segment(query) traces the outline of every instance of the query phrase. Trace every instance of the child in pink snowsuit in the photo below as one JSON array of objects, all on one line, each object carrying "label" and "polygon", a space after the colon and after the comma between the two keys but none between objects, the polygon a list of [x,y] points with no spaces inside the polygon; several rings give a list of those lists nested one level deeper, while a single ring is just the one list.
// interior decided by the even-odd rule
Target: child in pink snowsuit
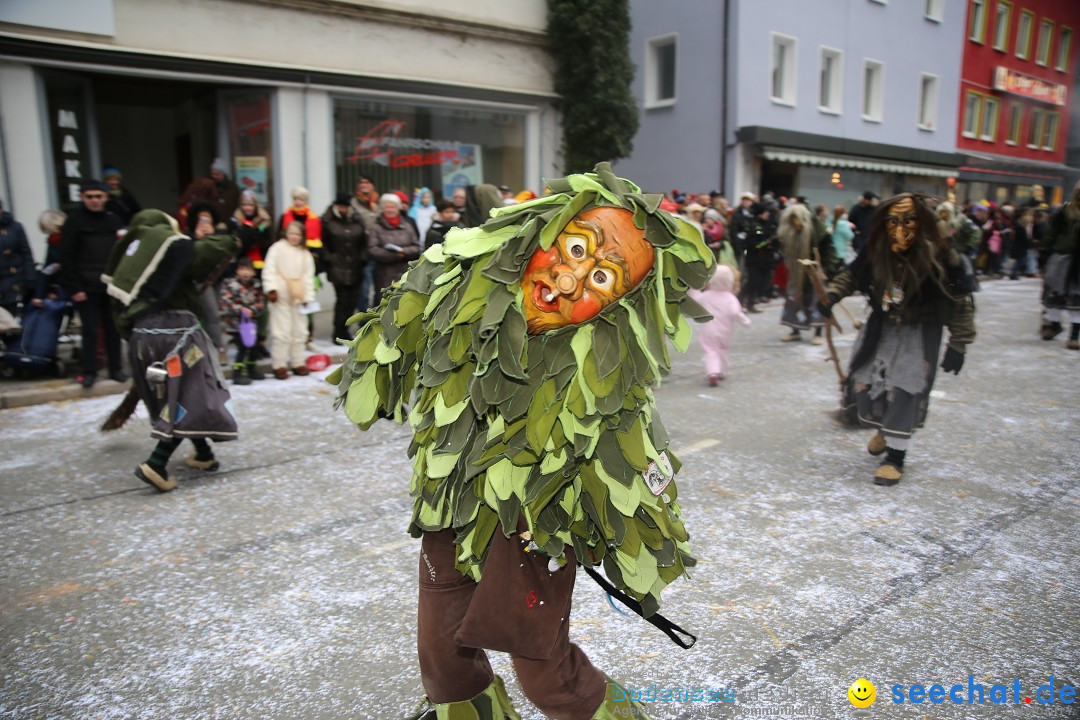
[{"label": "child in pink snowsuit", "polygon": [[710,386],[716,386],[718,381],[725,378],[729,365],[728,353],[734,328],[736,322],[744,326],[750,326],[751,321],[742,310],[740,302],[732,291],[734,287],[735,279],[733,270],[727,265],[719,265],[707,288],[701,291],[691,290],[689,294],[713,316],[713,320],[700,326],[700,343],[704,353],[705,366]]}]

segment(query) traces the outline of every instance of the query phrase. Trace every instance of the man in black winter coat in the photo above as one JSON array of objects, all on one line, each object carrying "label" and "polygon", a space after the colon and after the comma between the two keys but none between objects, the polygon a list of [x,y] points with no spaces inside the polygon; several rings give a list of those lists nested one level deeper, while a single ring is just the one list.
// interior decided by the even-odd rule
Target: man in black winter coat
[{"label": "man in black winter coat", "polygon": [[104,209],[109,197],[107,185],[93,179],[83,184],[81,191],[82,206],[73,211],[68,217],[61,232],[60,244],[61,264],[61,284],[74,302],[79,314],[82,327],[82,346],[80,351],[83,375],[77,380],[86,388],[92,387],[97,377],[97,344],[99,327],[103,330],[110,379],[125,383],[127,376],[121,371],[120,338],[113,320],[112,310],[102,277],[118,232],[124,226],[121,218]]},{"label": "man in black winter coat", "polygon": [[356,310],[365,265],[368,259],[367,243],[364,219],[351,204],[351,199],[347,193],[338,193],[335,200],[322,216],[323,263],[326,269],[327,275],[335,290],[334,323],[334,338],[349,338],[347,322]]},{"label": "man in black winter coat", "polygon": [[0,305],[14,316],[18,315],[18,302],[26,300],[28,290],[32,290],[35,278],[34,261],[23,226],[15,220],[10,212],[3,210],[3,206],[0,202]]},{"label": "man in black winter coat", "polygon": [[849,210],[848,219],[854,227],[854,236],[852,240],[852,246],[856,253],[861,252],[869,239],[871,227],[871,222],[876,206],[874,201],[879,197],[871,191],[867,190],[863,194],[859,201]]}]

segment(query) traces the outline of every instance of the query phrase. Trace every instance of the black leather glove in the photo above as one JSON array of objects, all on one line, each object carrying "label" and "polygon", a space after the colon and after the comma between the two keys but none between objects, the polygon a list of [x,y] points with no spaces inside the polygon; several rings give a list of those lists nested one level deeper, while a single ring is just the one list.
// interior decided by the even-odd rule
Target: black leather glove
[{"label": "black leather glove", "polygon": [[964,353],[957,351],[950,347],[947,349],[940,367],[947,373],[952,372],[958,375],[964,363]]},{"label": "black leather glove", "polygon": [[836,304],[839,300],[839,296],[835,293],[829,292],[827,295],[827,304],[823,302],[819,301],[816,306],[817,311],[824,317],[829,318],[832,313],[832,306]]}]

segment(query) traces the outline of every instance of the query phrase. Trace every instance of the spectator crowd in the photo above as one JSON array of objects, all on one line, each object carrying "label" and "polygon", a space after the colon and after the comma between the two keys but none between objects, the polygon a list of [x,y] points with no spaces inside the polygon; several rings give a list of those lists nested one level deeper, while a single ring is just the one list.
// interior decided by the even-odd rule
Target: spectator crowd
[{"label": "spectator crowd", "polygon": [[[199,288],[204,308],[204,326],[223,363],[232,359],[235,383],[246,384],[263,378],[257,361],[269,357],[275,378],[307,374],[306,353],[310,350],[319,290],[325,281],[334,288],[333,337],[350,338],[350,318],[376,304],[383,289],[395,282],[426,247],[440,242],[452,228],[480,225],[493,208],[537,197],[532,192],[485,185],[453,188],[446,198],[426,187],[379,191],[371,177],[361,176],[350,192],[339,192],[319,213],[305,187],[293,187],[290,206],[274,219],[251,190],[241,190],[228,174],[228,165],[218,158],[182,192],[175,214],[177,231],[195,238],[225,234],[235,238],[236,254],[228,263],[209,271]],[[787,299],[781,322],[791,330],[784,340],[798,340],[802,331],[813,329],[815,343],[820,342],[822,319],[813,312],[813,299],[797,259],[815,260],[828,278],[852,261],[866,244],[879,196],[868,190],[849,207],[812,204],[808,198],[743,192],[734,206],[718,191],[691,194],[674,190],[665,194],[662,207],[696,225],[721,265],[730,268],[722,290],[736,296],[741,313],[759,313],[761,304],[779,296]],[[121,362],[121,341],[113,321],[103,273],[115,243],[142,207],[116,167],[106,166],[101,181],[89,180],[81,185],[80,205],[68,215],[49,209],[39,219],[40,230],[47,237],[42,265],[35,265],[24,227],[0,207],[0,311],[16,318],[41,307],[46,299],[64,299],[79,317],[81,332],[80,370],[76,381],[92,387],[103,363],[110,379],[126,381]],[[1041,187],[1035,186],[1030,200],[1013,204],[950,197],[936,202],[939,227],[982,279],[1034,277],[1043,272],[1058,240],[1051,219],[1064,212],[1045,203]],[[719,363],[710,372],[710,378],[724,376]]]}]

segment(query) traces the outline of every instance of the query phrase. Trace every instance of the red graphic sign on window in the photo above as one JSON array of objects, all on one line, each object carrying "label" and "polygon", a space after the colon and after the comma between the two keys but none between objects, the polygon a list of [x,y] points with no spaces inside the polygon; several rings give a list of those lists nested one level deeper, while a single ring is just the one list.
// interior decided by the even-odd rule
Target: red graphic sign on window
[{"label": "red graphic sign on window", "polygon": [[453,141],[446,141],[401,137],[401,133],[407,123],[386,118],[378,123],[362,136],[358,137],[356,147],[348,159],[351,163],[365,160],[393,168],[402,168],[438,165],[456,160],[459,152],[460,143]]}]

